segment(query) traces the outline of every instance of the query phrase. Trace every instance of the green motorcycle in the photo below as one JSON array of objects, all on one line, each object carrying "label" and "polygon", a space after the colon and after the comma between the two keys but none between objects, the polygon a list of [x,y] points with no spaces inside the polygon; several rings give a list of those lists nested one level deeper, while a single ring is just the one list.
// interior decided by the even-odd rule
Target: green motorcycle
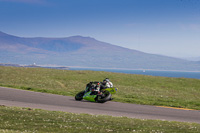
[{"label": "green motorcycle", "polygon": [[80,101],[83,99],[86,100],[93,102],[96,102],[103,103],[112,99],[111,97],[113,93],[114,95],[118,89],[119,88],[111,88],[99,89],[100,91],[96,91],[99,90],[96,88],[100,87],[100,84],[102,83],[98,82],[92,82],[88,83],[85,90],[80,92],[76,94],[75,99],[75,100]]}]

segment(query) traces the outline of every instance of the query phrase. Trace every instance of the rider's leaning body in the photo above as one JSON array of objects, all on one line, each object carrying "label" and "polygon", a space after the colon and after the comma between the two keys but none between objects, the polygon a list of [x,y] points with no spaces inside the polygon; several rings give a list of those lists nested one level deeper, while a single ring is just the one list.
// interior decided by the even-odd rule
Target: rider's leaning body
[{"label": "rider's leaning body", "polygon": [[113,87],[113,83],[107,78],[102,81],[104,82],[102,82],[97,85],[97,90],[95,91],[98,91],[100,93],[101,90],[104,89]]},{"label": "rider's leaning body", "polygon": [[87,92],[91,90],[96,90],[94,91],[100,92],[102,88],[103,89],[109,88],[113,87],[113,83],[107,78],[102,81],[104,82],[99,82],[96,84],[92,84],[95,82],[91,82],[86,85],[86,90]]},{"label": "rider's leaning body", "polygon": [[104,79],[100,86],[100,90],[103,89],[109,88],[113,87],[113,83],[107,78],[105,79]]}]

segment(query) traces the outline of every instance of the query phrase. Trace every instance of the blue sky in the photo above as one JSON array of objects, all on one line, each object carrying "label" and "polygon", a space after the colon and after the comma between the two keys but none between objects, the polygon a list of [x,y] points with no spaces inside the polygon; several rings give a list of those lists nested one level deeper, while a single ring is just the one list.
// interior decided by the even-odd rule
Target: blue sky
[{"label": "blue sky", "polygon": [[67,37],[76,35],[89,36],[101,41],[106,42],[128,48],[139,50],[145,52],[177,57],[195,57],[200,56],[200,0],[0,0],[0,31],[23,37]]}]

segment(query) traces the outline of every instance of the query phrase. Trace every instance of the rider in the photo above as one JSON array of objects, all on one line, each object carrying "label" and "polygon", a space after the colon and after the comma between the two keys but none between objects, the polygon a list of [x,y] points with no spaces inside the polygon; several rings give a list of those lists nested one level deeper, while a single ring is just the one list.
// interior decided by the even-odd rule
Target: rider
[{"label": "rider", "polygon": [[108,79],[110,78],[105,78],[107,79],[104,79],[102,84],[107,88],[109,88],[113,87],[113,83]]},{"label": "rider", "polygon": [[109,88],[113,87],[113,83],[108,79],[110,78],[105,78],[102,83],[101,85],[101,89]]},{"label": "rider", "polygon": [[[101,84],[100,89],[101,91],[101,89],[112,88],[113,87],[113,83],[108,79],[110,78],[106,78],[106,80],[105,78]],[[110,98],[110,100],[113,100],[113,98]]]},{"label": "rider", "polygon": [[86,92],[91,91],[89,90],[96,91],[98,93],[100,93],[101,89],[104,89],[113,87],[113,83],[108,79],[110,78],[107,78],[102,81],[104,82],[91,82],[86,85],[86,91],[85,89]]}]

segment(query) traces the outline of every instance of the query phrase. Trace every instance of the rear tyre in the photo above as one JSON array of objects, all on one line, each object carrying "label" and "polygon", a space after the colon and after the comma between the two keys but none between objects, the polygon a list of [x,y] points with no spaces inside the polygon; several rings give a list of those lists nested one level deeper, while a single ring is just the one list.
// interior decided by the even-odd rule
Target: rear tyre
[{"label": "rear tyre", "polygon": [[82,100],[85,93],[85,91],[80,91],[82,92],[77,93],[75,97],[75,100],[80,101]]},{"label": "rear tyre", "polygon": [[110,100],[112,95],[111,94],[109,91],[105,91],[104,93],[103,91],[103,95],[99,95],[96,97],[96,101],[100,103],[103,103]]}]

